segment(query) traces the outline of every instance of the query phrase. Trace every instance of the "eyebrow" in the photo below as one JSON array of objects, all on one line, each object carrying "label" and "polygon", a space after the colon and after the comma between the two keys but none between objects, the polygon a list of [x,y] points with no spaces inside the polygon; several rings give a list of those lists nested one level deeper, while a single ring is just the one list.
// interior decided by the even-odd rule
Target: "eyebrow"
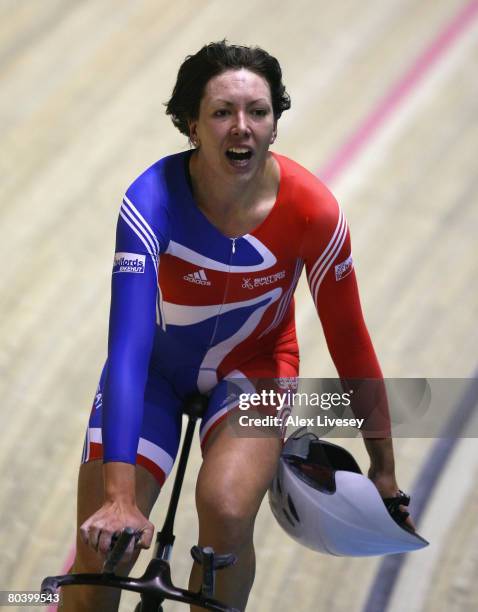
[{"label": "eyebrow", "polygon": [[[229,106],[233,106],[234,104],[233,102],[223,99],[218,98],[211,101],[214,103],[221,103]],[[265,103],[269,105],[270,105],[270,103],[267,99],[263,98],[259,98],[248,103],[248,105],[251,105],[259,103]]]}]

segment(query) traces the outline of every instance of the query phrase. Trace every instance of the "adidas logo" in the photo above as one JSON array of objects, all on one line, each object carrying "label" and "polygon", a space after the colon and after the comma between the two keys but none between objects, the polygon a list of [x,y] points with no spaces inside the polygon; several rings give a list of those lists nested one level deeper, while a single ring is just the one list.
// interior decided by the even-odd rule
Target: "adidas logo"
[{"label": "adidas logo", "polygon": [[210,286],[211,282],[207,278],[205,271],[201,268],[200,270],[183,276],[183,280],[197,284],[206,286]]}]

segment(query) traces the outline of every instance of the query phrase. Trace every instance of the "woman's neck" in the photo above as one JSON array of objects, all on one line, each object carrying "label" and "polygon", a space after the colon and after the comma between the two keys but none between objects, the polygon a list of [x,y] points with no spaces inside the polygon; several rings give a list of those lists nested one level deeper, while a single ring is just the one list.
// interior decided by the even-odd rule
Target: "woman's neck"
[{"label": "woman's neck", "polygon": [[276,167],[276,163],[271,154],[267,157],[263,166],[248,180],[239,180],[244,177],[225,176],[213,168],[201,157],[200,152],[196,151],[191,155],[189,167],[194,197],[199,208],[209,215],[218,216],[240,214],[255,206],[257,202],[267,197],[271,193],[276,193],[278,184],[278,171]]}]

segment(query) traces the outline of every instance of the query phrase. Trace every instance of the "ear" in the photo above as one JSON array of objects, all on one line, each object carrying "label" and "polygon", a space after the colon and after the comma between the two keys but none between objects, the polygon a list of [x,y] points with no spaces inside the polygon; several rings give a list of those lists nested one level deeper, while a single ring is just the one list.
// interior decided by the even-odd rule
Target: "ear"
[{"label": "ear", "polygon": [[270,142],[270,144],[273,144],[277,136],[277,121],[275,121],[274,124],[273,130]]},{"label": "ear", "polygon": [[189,139],[193,146],[198,147],[199,145],[199,139],[197,133],[197,121],[192,120],[188,120],[189,134]]}]

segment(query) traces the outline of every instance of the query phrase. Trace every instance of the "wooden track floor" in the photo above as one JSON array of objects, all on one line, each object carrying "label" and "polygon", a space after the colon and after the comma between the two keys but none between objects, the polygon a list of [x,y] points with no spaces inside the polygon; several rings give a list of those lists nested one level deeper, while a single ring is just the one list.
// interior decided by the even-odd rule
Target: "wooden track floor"
[{"label": "wooden track floor", "polygon": [[[0,589],[38,589],[42,576],[60,571],[73,542],[76,477],[87,417],[106,350],[110,266],[113,252],[115,222],[124,189],[138,173],[165,154],[186,148],[187,143],[173,128],[162,107],[170,94],[179,62],[206,42],[226,37],[232,42],[259,44],[279,57],[294,106],[281,120],[275,149],[318,172],[465,3],[459,0],[273,1],[265,2],[117,0],[0,0],[0,113],[2,136],[0,163],[1,290],[0,355],[3,442],[0,446]],[[475,167],[478,156],[478,28],[476,18],[423,80],[331,185],[348,216],[364,311],[385,375],[393,377],[472,377],[476,370],[478,180]],[[361,611],[380,560],[323,557],[298,547],[281,534],[265,502],[256,527],[257,576],[248,609],[262,612]],[[419,610],[469,612],[477,609],[477,493],[464,485],[454,487],[460,511],[422,558],[429,568]],[[296,296],[303,377],[335,375],[306,285],[301,283]],[[177,524],[177,540],[173,560],[173,578],[185,585],[189,569],[188,550],[197,535],[193,491],[200,455],[195,443]],[[399,484],[409,489],[435,440],[431,439],[397,439],[396,448]],[[477,453],[470,452],[456,469],[478,471]],[[347,443],[367,467],[361,443],[350,439]],[[413,582],[402,584],[403,611]],[[160,501],[152,519],[158,525],[165,510]],[[125,595],[121,610],[132,610],[132,598]],[[434,534],[437,518],[431,517],[428,528]],[[427,535],[427,514],[421,529]],[[166,610],[184,609],[172,603]]]}]

